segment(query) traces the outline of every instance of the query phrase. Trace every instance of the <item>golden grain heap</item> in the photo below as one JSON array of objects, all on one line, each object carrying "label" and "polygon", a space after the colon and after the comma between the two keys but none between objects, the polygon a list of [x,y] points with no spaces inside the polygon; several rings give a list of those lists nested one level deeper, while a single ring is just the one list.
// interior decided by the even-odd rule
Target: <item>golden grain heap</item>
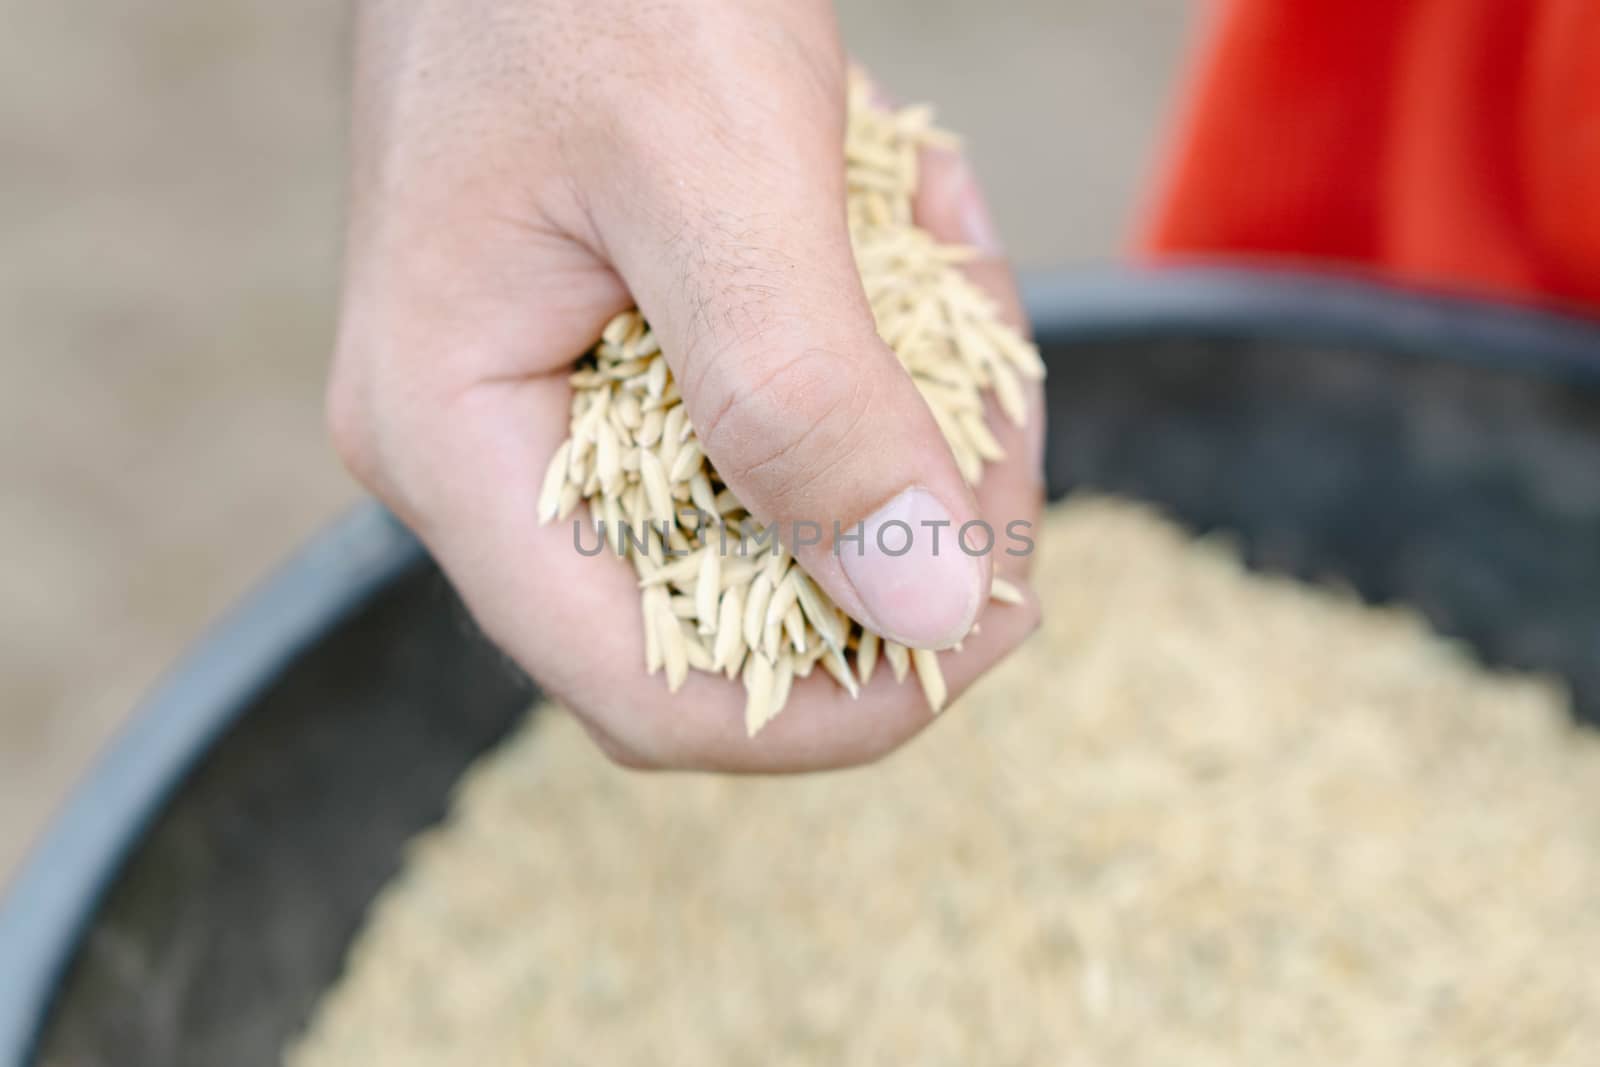
[{"label": "golden grain heap", "polygon": [[1080,498],[1052,511],[1040,536],[1033,581],[1048,609],[1040,632],[974,686],[955,713],[879,766],[796,778],[634,774],[609,765],[571,715],[548,707],[462,781],[447,821],[411,846],[401,873],[376,902],[341,975],[287,1061],[293,1067],[477,1067],[506,1064],[1023,1067],[1596,1067],[1600,1044],[1600,735],[1574,725],[1559,684],[1488,672],[1408,610],[1366,607],[1353,596],[1248,573],[1225,544],[1200,542],[1129,504]]},{"label": "golden grain heap", "polygon": [[[639,577],[648,671],[664,670],[669,688],[675,692],[692,669],[740,677],[747,691],[746,726],[752,735],[782,710],[794,678],[808,676],[817,664],[854,695],[871,678],[881,651],[898,681],[914,666],[930,706],[939,711],[946,693],[935,653],[883,640],[844,614],[804,572],[785,548],[762,539],[763,527],[729,492],[701,449],[656,338],[637,310],[617,315],[573,374],[570,434],[549,465],[538,504],[541,521],[565,519],[582,503],[615,552],[631,560]],[[892,347],[927,401],[967,481],[978,484],[985,464],[1004,457],[984,419],[984,393],[991,390],[1005,416],[1020,426],[1026,416],[1025,382],[1045,373],[1036,348],[1003,321],[994,302],[961,273],[971,250],[938,242],[911,219],[921,149],[951,141],[931,126],[927,108],[887,111],[871,103],[864,81],[852,80],[846,143],[848,218],[856,260],[880,335]],[[998,580],[992,595],[1014,603],[1018,591]]]}]

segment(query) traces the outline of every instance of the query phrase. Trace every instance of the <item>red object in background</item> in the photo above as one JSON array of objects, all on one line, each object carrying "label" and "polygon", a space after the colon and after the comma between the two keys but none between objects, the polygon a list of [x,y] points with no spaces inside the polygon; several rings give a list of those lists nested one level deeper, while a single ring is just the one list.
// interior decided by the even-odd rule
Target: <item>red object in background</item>
[{"label": "red object in background", "polygon": [[1158,260],[1216,254],[1320,262],[1371,269],[1404,281],[1526,300],[1554,298],[1600,310],[1600,0],[1226,0],[1215,10],[1150,224],[1142,238],[1143,253]]}]

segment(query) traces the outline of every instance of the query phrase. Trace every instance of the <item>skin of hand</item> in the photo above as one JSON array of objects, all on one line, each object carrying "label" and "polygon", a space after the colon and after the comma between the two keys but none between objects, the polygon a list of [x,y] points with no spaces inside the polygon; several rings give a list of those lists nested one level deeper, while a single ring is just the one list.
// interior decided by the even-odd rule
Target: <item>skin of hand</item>
[{"label": "skin of hand", "polygon": [[[1044,412],[1036,389],[1026,430],[988,413],[1008,460],[988,468],[979,492],[968,489],[914,385],[876,333],[852,256],[844,213],[843,144],[847,64],[831,5],[813,0],[364,0],[357,5],[350,216],[340,325],[327,395],[334,446],[354,474],[425,541],[488,636],[579,718],[610,757],[628,766],[766,772],[820,769],[866,762],[890,751],[932,720],[915,681],[897,684],[883,664],[855,701],[820,670],[796,683],[787,709],[754,739],[744,736],[742,686],[695,671],[676,696],[645,671],[638,594],[630,565],[606,553],[588,559],[574,549],[571,521],[541,527],[535,506],[546,465],[568,431],[569,369],[612,315],[636,303],[656,330],[705,451],[732,489],[761,521],[854,525],[898,517],[951,519],[939,557],[894,559],[821,545],[800,550],[800,561],[842,608],[886,634],[923,647],[949,647],[980,620],[982,626],[940,661],[956,695],[1037,627],[1039,605],[987,603],[991,570],[1022,583],[1029,558],[951,552],[950,533],[980,516],[1002,535],[1008,522],[1039,516]],[[985,253],[967,269],[1021,326],[1021,308],[970,170],[957,155],[926,152],[916,218],[941,239],[975,245]]]}]

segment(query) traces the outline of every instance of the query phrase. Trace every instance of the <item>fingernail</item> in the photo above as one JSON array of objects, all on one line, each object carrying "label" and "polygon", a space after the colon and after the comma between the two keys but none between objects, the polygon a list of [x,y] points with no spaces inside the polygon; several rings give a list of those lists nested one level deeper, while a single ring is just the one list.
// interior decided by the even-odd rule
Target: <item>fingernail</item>
[{"label": "fingernail", "polygon": [[967,636],[982,600],[980,561],[960,547],[950,513],[935,496],[920,487],[905,490],[865,520],[862,541],[840,545],[841,567],[870,617],[862,620],[887,638],[913,647],[943,649]]}]

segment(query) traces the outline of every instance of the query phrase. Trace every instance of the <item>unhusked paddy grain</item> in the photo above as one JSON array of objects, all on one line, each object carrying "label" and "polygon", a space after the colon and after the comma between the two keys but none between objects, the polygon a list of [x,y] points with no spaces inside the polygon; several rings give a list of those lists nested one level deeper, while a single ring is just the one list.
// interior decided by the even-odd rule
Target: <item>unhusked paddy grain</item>
[{"label": "unhusked paddy grain", "polygon": [[1006,1067],[1284,1067],[1594,1067],[1600,1060],[1600,755],[1595,735],[1570,723],[1562,689],[1541,679],[1489,674],[1405,610],[1368,608],[1348,596],[1246,573],[1222,544],[1192,541],[1137,506],[1082,498],[1053,511],[1040,538],[1035,580],[1046,608],[1042,631],[911,746],[874,768],[792,780],[633,774],[608,765],[569,716],[548,708],[465,779],[446,825],[418,841],[357,940],[345,974],[288,1060],[291,1067],[441,1067],[522,1064]]},{"label": "unhusked paddy grain", "polygon": [[[583,502],[615,552],[632,560],[643,587],[663,580],[691,598],[692,612],[660,613],[683,602],[642,595],[648,671],[665,670],[669,690],[676,691],[692,668],[741,677],[747,692],[746,724],[752,735],[785,707],[796,664],[779,662],[785,633],[797,656],[820,640],[824,669],[854,696],[871,663],[861,661],[865,628],[842,613],[780,545],[758,550],[765,565],[723,580],[720,553],[704,551],[729,529],[755,537],[754,520],[726,487],[700,449],[656,337],[636,310],[612,319],[595,348],[573,373],[570,437],[551,460],[538,501],[541,520],[565,519]],[[1003,460],[1004,451],[983,419],[983,395],[992,390],[1005,416],[1020,426],[1026,417],[1024,382],[1042,379],[1045,370],[1035,347],[1003,322],[995,303],[960,272],[971,250],[940,244],[913,222],[920,150],[953,142],[931,126],[925,107],[888,111],[872,103],[864,80],[852,78],[845,148],[847,208],[852,246],[879,333],[897,354],[928,405],[967,481],[978,484],[985,463]],[[947,692],[936,654],[891,657],[897,682],[912,659],[930,709],[940,711]],[[679,620],[712,645],[706,656],[655,633]],[[726,634],[728,612],[719,591],[741,585],[740,635]],[[668,550],[689,554],[695,565],[663,564]],[[623,524],[639,537],[637,546],[624,535]]]}]

